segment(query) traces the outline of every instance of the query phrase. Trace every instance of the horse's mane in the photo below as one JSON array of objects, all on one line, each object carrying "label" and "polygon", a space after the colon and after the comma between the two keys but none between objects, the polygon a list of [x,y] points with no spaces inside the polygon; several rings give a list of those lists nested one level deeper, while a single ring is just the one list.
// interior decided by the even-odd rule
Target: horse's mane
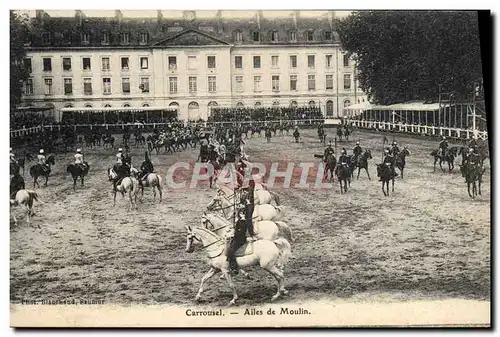
[{"label": "horse's mane", "polygon": [[213,232],[203,227],[198,227],[200,226],[196,227],[195,226],[194,230],[198,230],[206,233],[207,234],[208,234],[217,239],[219,238],[219,236]]}]

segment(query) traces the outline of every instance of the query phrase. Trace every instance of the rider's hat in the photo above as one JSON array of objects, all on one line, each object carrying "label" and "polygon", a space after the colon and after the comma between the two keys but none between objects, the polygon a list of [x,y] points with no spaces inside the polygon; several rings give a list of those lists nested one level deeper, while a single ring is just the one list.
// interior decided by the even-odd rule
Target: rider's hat
[{"label": "rider's hat", "polygon": [[441,138],[444,140],[447,138],[444,136]]},{"label": "rider's hat", "polygon": [[77,152],[81,152],[81,149],[78,148],[76,151]]},{"label": "rider's hat", "polygon": [[473,152],[475,150],[473,148],[469,148],[469,152]]},{"label": "rider's hat", "polygon": [[356,145],[359,145],[361,143],[358,141],[357,140]]},{"label": "rider's hat", "polygon": [[122,152],[123,151],[121,147],[120,149],[119,147],[118,152]]},{"label": "rider's hat", "polygon": [[40,154],[43,154],[44,152],[44,150],[42,148],[40,151]]},{"label": "rider's hat", "polygon": [[397,142],[395,141],[394,140],[393,145],[397,145]]},{"label": "rider's hat", "polygon": [[384,152],[389,153],[389,150],[387,149],[384,150],[386,151]]}]

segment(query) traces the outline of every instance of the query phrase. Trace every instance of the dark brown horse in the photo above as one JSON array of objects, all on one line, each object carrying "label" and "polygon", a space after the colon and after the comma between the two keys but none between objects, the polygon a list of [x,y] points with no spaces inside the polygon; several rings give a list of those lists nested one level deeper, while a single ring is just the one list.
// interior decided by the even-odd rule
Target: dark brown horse
[{"label": "dark brown horse", "polygon": [[347,192],[348,186],[349,185],[350,187],[351,177],[351,171],[348,165],[338,164],[336,170],[336,174],[339,181],[340,186],[341,194]]},{"label": "dark brown horse", "polygon": [[50,154],[47,158],[46,162],[47,166],[45,168],[41,166],[43,165],[37,164],[33,165],[30,169],[30,174],[32,178],[33,176],[34,181],[33,182],[33,187],[34,189],[36,184],[39,188],[39,184],[37,180],[39,176],[45,177],[46,180],[44,186],[47,186],[48,180],[51,170],[51,165],[55,165],[55,158],[54,154]]},{"label": "dark brown horse", "polygon": [[[468,162],[466,162],[464,166],[460,165],[462,173],[465,177],[466,180],[468,193],[473,200],[478,194],[481,195],[481,191],[482,177],[486,169],[481,165],[475,164]],[[471,191],[471,185],[472,187],[472,194]]]},{"label": "dark brown horse", "polygon": [[85,185],[84,184],[84,177],[88,174],[90,167],[87,162],[84,162],[84,165],[72,164],[68,165],[67,168],[67,173],[71,173],[73,180],[73,189],[76,190],[76,183],[79,176],[81,180],[81,186]]},{"label": "dark brown horse", "polygon": [[442,172],[446,172],[445,171],[442,166],[442,162],[447,162],[449,167],[449,172],[451,173],[454,168],[454,161],[458,153],[458,147],[452,147],[448,149],[445,152],[444,156],[442,155],[441,150],[442,149],[437,149],[433,151],[432,151],[430,155],[434,157],[434,172],[436,167],[436,164],[439,160],[440,169],[441,167]]},{"label": "dark brown horse", "polygon": [[325,165],[323,179],[326,180],[328,179],[328,172],[330,172],[330,181],[334,182],[334,173],[337,162],[336,157],[331,153],[329,153],[326,158],[325,161]]},{"label": "dark brown horse", "polygon": [[[389,183],[392,179],[392,192],[394,192],[394,185],[395,177],[394,173],[390,167],[388,165],[384,164],[377,164],[377,176],[381,178],[382,184],[382,190],[385,196],[389,196]],[[386,191],[385,189],[386,186]]]},{"label": "dark brown horse", "polygon": [[371,150],[367,149],[368,150],[365,150],[363,154],[360,155],[357,159],[357,164],[358,170],[357,179],[359,179],[360,171],[361,169],[365,169],[366,172],[368,176],[369,180],[371,180],[368,169],[368,160],[373,158],[371,154]]},{"label": "dark brown horse", "polygon": [[400,170],[402,179],[404,179],[404,170],[406,162],[406,156],[410,156],[411,154],[407,147],[404,147],[402,151],[397,154],[395,160],[395,167],[396,167]]}]

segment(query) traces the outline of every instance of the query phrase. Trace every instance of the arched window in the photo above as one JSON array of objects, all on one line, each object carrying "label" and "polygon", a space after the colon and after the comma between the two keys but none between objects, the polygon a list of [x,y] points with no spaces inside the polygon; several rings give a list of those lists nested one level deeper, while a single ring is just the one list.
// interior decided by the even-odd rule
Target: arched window
[{"label": "arched window", "polygon": [[169,106],[174,107],[179,107],[179,104],[177,102],[173,102],[169,104]]},{"label": "arched window", "polygon": [[254,107],[256,108],[260,108],[262,105],[262,103],[258,101],[256,103],[255,101]]},{"label": "arched window", "polygon": [[333,102],[332,100],[328,100],[326,103],[326,115],[329,116],[333,116],[333,109],[334,107]]},{"label": "arched window", "polygon": [[149,104],[145,103],[141,105],[143,106],[141,107],[149,107]]},{"label": "arched window", "polygon": [[279,107],[280,105],[279,101],[274,101],[273,103],[273,107]]},{"label": "arched window", "polygon": [[243,106],[244,108],[244,103],[242,102],[238,102],[236,105],[236,107],[242,108]]},{"label": "arched window", "polygon": [[315,101],[311,100],[309,103],[310,108],[311,107],[315,107],[315,103],[316,105]]},{"label": "arched window", "polygon": [[350,100],[345,100],[344,103],[344,108],[346,108],[350,106],[351,104]]},{"label": "arched window", "polygon": [[132,106],[128,103],[126,103],[122,106],[126,108],[130,107]]},{"label": "arched window", "polygon": [[83,106],[86,108],[92,108],[93,107],[92,104],[88,103]]},{"label": "arched window", "polygon": [[188,108],[199,108],[199,104],[196,102],[190,102],[188,106]]},{"label": "arched window", "polygon": [[241,31],[239,30],[235,30],[233,34],[235,44],[236,43],[242,43],[243,41],[243,35]]},{"label": "arched window", "polygon": [[107,108],[111,108],[111,105],[110,104],[106,104],[102,107]]},{"label": "arched window", "polygon": [[199,104],[198,103],[193,101],[188,104],[188,120],[196,120],[200,118],[201,117],[200,114]]},{"label": "arched window", "polygon": [[295,108],[296,107],[298,106],[298,102],[296,101],[291,101],[290,106]]},{"label": "arched window", "polygon": [[208,104],[208,107],[217,107],[218,105],[218,103],[214,101],[210,101]]},{"label": "arched window", "polygon": [[67,104],[63,107],[66,108],[73,108],[74,107],[73,104]]}]

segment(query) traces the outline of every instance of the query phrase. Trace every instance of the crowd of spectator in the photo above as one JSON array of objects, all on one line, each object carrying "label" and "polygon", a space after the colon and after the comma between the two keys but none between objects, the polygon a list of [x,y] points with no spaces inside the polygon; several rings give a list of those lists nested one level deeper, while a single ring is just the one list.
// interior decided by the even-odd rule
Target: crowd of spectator
[{"label": "crowd of spectator", "polygon": [[164,110],[162,111],[158,110],[156,111],[138,111],[133,113],[127,112],[110,111],[104,112],[64,112],[62,118],[61,122],[65,124],[81,125],[86,124],[96,125],[103,124],[130,124],[139,123],[143,124],[148,123],[162,123],[171,122],[177,119],[177,110]]},{"label": "crowd of spectator", "polygon": [[295,120],[319,119],[323,120],[324,118],[320,108],[318,107],[278,107],[256,108],[212,108],[208,120],[209,123],[218,122],[238,122],[261,121]]},{"label": "crowd of spectator", "polygon": [[20,129],[52,124],[54,123],[54,118],[45,116],[43,114],[36,112],[21,112],[17,111],[10,113],[10,130],[16,130]]}]

